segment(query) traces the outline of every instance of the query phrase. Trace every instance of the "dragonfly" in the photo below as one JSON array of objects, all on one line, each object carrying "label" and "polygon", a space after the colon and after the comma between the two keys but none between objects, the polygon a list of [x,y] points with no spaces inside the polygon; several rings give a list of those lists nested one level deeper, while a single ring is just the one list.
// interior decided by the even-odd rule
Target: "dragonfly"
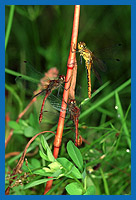
[{"label": "dragonfly", "polygon": [[80,109],[76,106],[76,100],[74,99],[69,99],[68,104],[68,108],[70,115],[71,120],[74,122],[75,126],[75,146],[80,146],[82,143],[82,139],[81,135],[79,138],[78,127],[80,113]]},{"label": "dragonfly", "polygon": [[118,47],[122,46],[122,44],[117,44],[112,46],[108,48],[105,48],[99,51],[95,51],[95,52],[90,50],[87,46],[85,42],[80,42],[78,43],[78,47],[77,49],[73,48],[80,54],[80,58],[83,58],[85,60],[85,64],[87,72],[87,76],[88,90],[88,97],[91,98],[91,68],[94,73],[100,84],[102,84],[102,82],[99,74],[96,69],[96,65],[101,71],[105,72],[106,70],[106,63],[97,57],[96,58],[96,54],[100,54],[101,56],[106,58],[106,60],[121,61],[117,58],[113,58],[113,56],[119,49]]},{"label": "dragonfly", "polygon": [[62,86],[63,83],[65,83],[65,76],[63,75],[59,75],[58,79],[54,80],[49,80],[48,84],[45,89],[44,89],[35,95],[34,96],[33,98],[38,96],[43,93],[45,93],[45,96],[43,100],[40,113],[39,118],[39,123],[41,123],[43,116],[43,110],[45,103],[45,102],[48,97],[52,92],[54,90]]},{"label": "dragonfly", "polygon": [[[69,97],[68,103],[64,102],[67,104],[66,112],[68,116],[69,113],[70,117],[70,120],[73,121],[73,122],[75,126],[75,146],[80,146],[82,143],[82,137],[83,136],[79,135],[78,128],[79,118],[80,114],[80,110],[76,105],[76,100],[74,99],[70,99]],[[61,100],[57,97],[52,94],[51,94],[48,99],[50,103],[55,110],[61,111]],[[47,112],[46,110],[45,112]]]},{"label": "dragonfly", "polygon": [[[60,89],[60,87],[63,87],[63,84],[66,83],[64,75],[59,75],[58,77],[51,79],[53,80],[48,79],[47,81],[47,77],[43,77],[43,73],[42,75],[41,73],[36,71],[33,67],[28,61],[23,61],[26,63],[26,67],[27,75],[28,76],[32,75],[33,82],[35,78],[37,82],[40,83],[40,88],[39,92],[35,94],[32,98],[38,97],[39,96],[43,94],[44,96],[41,107],[39,117],[39,125],[42,121],[43,115],[43,110],[45,103],[46,100],[52,92],[53,90]],[[23,77],[23,75],[16,78],[17,79],[16,81],[20,83],[20,82],[24,84],[24,77],[28,78],[24,75]],[[26,87],[27,85],[30,90],[33,90],[29,88],[30,87],[34,86],[34,88],[36,84],[31,82],[31,84],[30,83],[30,82],[25,80],[26,84]],[[31,79],[29,80],[31,81]]]},{"label": "dragonfly", "polygon": [[106,68],[104,63],[94,55],[94,53],[90,50],[89,50],[84,42],[79,42],[78,45],[78,52],[80,53],[80,57],[84,57],[83,58],[85,61],[85,63],[87,71],[88,87],[88,97],[91,98],[91,69],[92,69],[100,83],[101,83],[101,79],[100,76],[96,70],[94,66],[94,62],[96,61],[97,62],[99,67],[101,71],[105,71],[105,67]]}]

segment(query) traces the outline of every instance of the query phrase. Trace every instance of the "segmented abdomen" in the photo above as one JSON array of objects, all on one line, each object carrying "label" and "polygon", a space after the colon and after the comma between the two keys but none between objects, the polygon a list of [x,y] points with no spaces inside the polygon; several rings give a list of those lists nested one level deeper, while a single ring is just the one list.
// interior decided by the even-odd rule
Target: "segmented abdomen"
[{"label": "segmented abdomen", "polygon": [[86,62],[87,75],[88,83],[88,97],[91,98],[91,61],[89,64]]},{"label": "segmented abdomen", "polygon": [[39,123],[41,123],[43,116],[43,110],[45,103],[45,102],[47,98],[51,93],[51,91],[47,91],[49,92],[46,92],[46,94],[43,100],[40,113],[39,118]]}]

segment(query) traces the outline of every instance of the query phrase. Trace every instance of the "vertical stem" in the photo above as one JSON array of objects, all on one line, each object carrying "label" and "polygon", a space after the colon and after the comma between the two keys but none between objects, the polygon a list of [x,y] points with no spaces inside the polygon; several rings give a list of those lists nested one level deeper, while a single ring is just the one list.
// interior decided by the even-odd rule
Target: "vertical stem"
[{"label": "vertical stem", "polygon": [[15,9],[15,5],[11,5],[10,9],[9,20],[8,18],[8,23],[6,31],[5,40],[5,52],[7,47],[7,46],[10,33],[13,20],[14,11]]},{"label": "vertical stem", "polygon": [[80,7],[81,6],[77,5],[75,7],[74,15],[73,28],[72,32],[71,45],[70,49],[69,56],[67,64],[67,70],[66,79],[65,88],[63,94],[63,100],[62,102],[60,115],[58,125],[57,132],[55,137],[54,146],[54,157],[57,158],[59,150],[59,148],[61,145],[61,141],[63,132],[64,124],[65,117],[67,104],[66,104],[68,100],[69,90],[68,88],[70,88],[72,74],[73,68],[75,64],[76,54],[76,52],[72,52],[73,44],[76,46],[77,42],[78,31],[79,23]]},{"label": "vertical stem", "polygon": [[[72,73],[75,63],[76,58],[76,54],[75,50],[74,53],[72,50],[74,45],[75,48],[77,44],[78,31],[79,23],[80,9],[80,5],[75,5],[74,16],[73,25],[71,41],[71,45],[68,59],[67,66],[67,70],[66,79],[65,88],[63,94],[63,98],[62,102],[60,115],[58,124],[57,131],[55,136],[54,145],[54,150],[53,154],[56,159],[58,157],[59,149],[61,145],[62,136],[63,132],[64,124],[65,117],[67,104],[66,104],[68,100],[69,90],[71,81]],[[53,180],[51,180],[47,182],[46,187],[44,193],[44,195],[50,190],[52,186]]]}]

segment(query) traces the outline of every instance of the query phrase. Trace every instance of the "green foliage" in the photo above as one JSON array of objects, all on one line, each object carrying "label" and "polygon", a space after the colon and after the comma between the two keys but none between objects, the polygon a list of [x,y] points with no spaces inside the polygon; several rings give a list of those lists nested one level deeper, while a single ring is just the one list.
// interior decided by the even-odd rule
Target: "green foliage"
[{"label": "green foliage", "polygon": [[[83,173],[83,166],[82,166],[78,164],[80,163],[80,160],[82,164],[83,162],[82,157],[80,152],[78,148],[70,141],[68,142],[67,147],[68,154],[73,161],[74,161],[76,165],[79,165],[79,168],[79,169],[74,166],[74,164],[67,159],[65,158],[60,158],[54,159],[54,158],[48,145],[43,135],[41,138],[41,142],[43,149],[44,147],[45,152],[40,153],[41,158],[46,159],[44,160],[48,161],[52,163],[48,164],[48,167],[43,167],[43,168],[39,170],[33,171],[34,174],[37,174],[43,176],[48,176],[55,177],[49,180],[56,179],[58,179],[64,177],[66,177],[76,181],[71,183],[66,186],[66,191],[67,189],[68,194],[73,195],[80,195],[85,193],[86,195],[90,193],[88,193],[88,188],[84,189],[84,183],[86,186],[86,178],[87,174],[86,174],[85,178],[81,173]],[[27,184],[24,189],[27,189],[43,183],[47,181],[47,179],[41,179]],[[91,188],[91,193],[93,193],[94,189]],[[75,160],[76,157],[76,162]]]},{"label": "green foliage", "polygon": [[71,183],[66,186],[66,191],[67,189],[68,194],[73,195],[82,195],[82,188],[80,184],[76,182],[72,182],[74,183]]},{"label": "green foliage", "polygon": [[81,171],[83,168],[83,159],[81,154],[78,148],[75,148],[75,146],[72,142],[68,142],[67,147],[67,149],[68,153],[73,161],[79,168]]},{"label": "green foliage", "polygon": [[[77,54],[78,69],[76,99],[79,103],[81,111],[79,122],[79,133],[85,139],[78,150],[70,140],[74,141],[75,137],[75,129],[67,126],[72,122],[66,122],[64,130],[62,144],[60,151],[59,158],[54,159],[51,151],[54,139],[54,134],[48,133],[44,134],[44,137],[38,137],[28,148],[27,153],[34,152],[37,147],[39,148],[38,153],[28,156],[28,167],[24,162],[22,172],[17,179],[21,179],[25,186],[18,186],[11,188],[11,194],[18,195],[42,195],[44,190],[48,175],[54,179],[52,188],[47,194],[55,195],[68,194],[72,195],[76,194],[87,195],[127,195],[131,194],[131,127],[131,53],[130,49],[131,45],[131,6],[90,6],[81,6],[81,10],[78,41],[84,41],[90,50],[95,52],[101,53],[104,59],[108,55],[107,68],[106,73],[98,71],[104,84],[99,85],[92,71],[92,96],[91,100],[87,98],[87,83],[86,72],[84,62],[79,65],[79,55]],[[24,63],[25,60],[30,61],[37,70],[43,73],[56,66],[60,74],[66,74],[66,68],[69,52],[73,18],[74,6],[27,6],[6,6],[5,11],[6,36],[5,39],[5,62],[6,66],[5,70],[6,106],[6,113],[10,116],[10,120],[6,125],[6,140],[11,129],[14,129],[13,135],[6,148],[6,153],[13,152],[20,152],[20,154],[13,157],[8,158],[5,165],[6,177],[10,169],[14,168],[21,155],[29,139],[42,130],[49,130],[56,131],[57,126],[55,114],[47,115],[43,124],[39,125],[38,119],[42,101],[35,102],[19,122],[18,124],[16,120],[19,114],[28,104],[32,99],[33,93],[28,91],[28,86],[25,91],[21,86],[17,86],[15,78],[21,76],[30,83],[34,83],[36,89],[40,74],[33,76],[30,71],[24,75],[27,69]],[[112,52],[109,47],[115,47],[117,43],[121,43],[123,47]],[[48,100],[45,106],[45,110],[54,111]],[[112,57],[121,59],[119,63],[113,62]],[[105,52],[105,46],[108,50],[108,54],[103,56]],[[24,177],[24,172],[28,173],[28,177]],[[6,179],[6,186],[9,184]]]}]

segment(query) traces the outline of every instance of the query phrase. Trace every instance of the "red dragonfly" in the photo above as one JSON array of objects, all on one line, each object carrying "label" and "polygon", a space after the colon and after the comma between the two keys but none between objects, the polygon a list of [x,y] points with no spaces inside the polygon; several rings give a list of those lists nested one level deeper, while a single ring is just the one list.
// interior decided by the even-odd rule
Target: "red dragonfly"
[{"label": "red dragonfly", "polygon": [[76,132],[75,137],[75,146],[80,146],[82,142],[81,137],[81,135],[79,138],[78,129],[78,125],[80,113],[80,109],[76,106],[76,100],[74,99],[69,99],[68,104],[68,108],[70,115],[71,120],[74,122],[75,126],[75,134]]},{"label": "red dragonfly", "polygon": [[48,81],[48,85],[45,86],[45,89],[44,89],[40,92],[36,94],[33,98],[40,95],[41,94],[45,92],[45,96],[43,100],[40,113],[39,118],[39,123],[41,123],[43,116],[43,110],[45,103],[45,102],[47,98],[52,92],[54,90],[62,86],[63,83],[65,83],[65,76],[63,75],[59,75],[58,79],[56,80],[50,80]]},{"label": "red dragonfly", "polygon": [[[52,92],[52,91],[61,87],[62,85],[62,84],[66,83],[65,80],[65,76],[63,75],[59,75],[59,77],[52,80],[47,79],[47,77],[44,78],[44,75],[36,71],[29,62],[25,61],[24,61],[26,64],[26,69],[27,75],[28,76],[24,75],[17,77],[17,82],[23,82],[23,86],[25,83],[28,88],[26,91],[30,90],[29,89],[33,91],[31,92],[34,92],[32,88],[31,87],[36,85],[37,84],[31,82],[39,82],[40,84],[40,92],[39,92],[33,96],[33,98],[38,96],[42,94],[45,95],[43,100],[40,112],[39,119],[39,123],[41,123],[43,116],[43,110],[45,103],[45,102],[48,97]],[[25,80],[29,80],[30,78],[30,82]],[[32,77],[32,78],[30,77],[31,75]],[[56,74],[56,71],[55,72]]]},{"label": "red dragonfly", "polygon": [[[69,99],[67,104],[66,102],[65,102],[67,105],[66,113],[69,114],[70,114],[70,118],[73,122],[75,126],[75,146],[80,146],[82,143],[82,138],[80,134],[79,136],[78,130],[78,126],[80,113],[80,109],[76,106],[76,100],[74,99]],[[59,111],[61,111],[61,100],[52,94],[51,95],[48,99],[51,104],[53,107],[55,109]],[[46,110],[45,112],[47,112]]]}]

